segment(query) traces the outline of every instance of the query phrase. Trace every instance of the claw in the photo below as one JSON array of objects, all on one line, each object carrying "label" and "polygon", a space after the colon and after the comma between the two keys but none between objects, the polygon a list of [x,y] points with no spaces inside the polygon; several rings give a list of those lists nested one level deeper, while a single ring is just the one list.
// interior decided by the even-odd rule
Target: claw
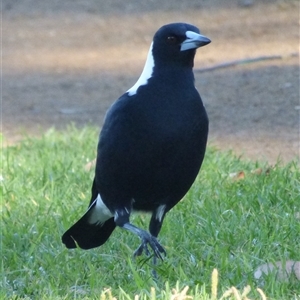
[{"label": "claw", "polygon": [[134,257],[141,256],[144,250],[144,244],[143,243],[135,250],[134,255]]},{"label": "claw", "polygon": [[147,245],[147,241],[143,241],[139,247],[138,247],[134,253],[134,257],[139,256],[141,256],[144,251],[146,252],[144,253],[148,256],[150,256],[150,253]]},{"label": "claw", "polygon": [[159,258],[159,259],[163,260],[162,254],[166,256],[166,252],[164,249],[157,240],[156,237],[153,236],[147,232],[129,223],[125,223],[122,227],[138,235],[142,241],[141,244],[134,253],[134,256],[140,256],[145,250],[146,255],[149,256],[150,254],[148,247],[148,245],[150,246],[154,253],[155,257]]},{"label": "claw", "polygon": [[145,250],[145,254],[150,257],[150,253],[148,247],[149,244],[154,253],[154,256],[162,260],[163,260],[162,253],[165,257],[166,256],[166,252],[162,246],[159,243],[155,237],[151,236],[151,238],[149,239],[143,238],[141,244],[134,253],[134,257],[142,255],[142,254]]}]

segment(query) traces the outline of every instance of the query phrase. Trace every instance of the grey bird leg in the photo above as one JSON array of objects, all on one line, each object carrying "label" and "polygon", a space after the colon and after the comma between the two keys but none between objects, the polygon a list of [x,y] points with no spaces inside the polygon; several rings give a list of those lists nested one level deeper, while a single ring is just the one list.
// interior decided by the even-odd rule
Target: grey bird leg
[{"label": "grey bird leg", "polygon": [[163,260],[162,254],[166,256],[166,252],[164,249],[159,243],[155,237],[150,234],[146,231],[139,228],[135,226],[130,223],[126,223],[121,227],[139,236],[141,240],[141,244],[134,253],[134,256],[138,256],[142,254],[144,250],[146,254],[148,257],[150,253],[148,247],[148,245],[150,246],[154,253],[154,257],[161,258],[159,259]]},{"label": "grey bird leg", "polygon": [[153,251],[155,256],[160,259],[163,260],[162,254],[166,255],[166,253],[164,249],[160,244],[155,237],[146,231],[139,228],[133,225],[129,222],[130,210],[125,208],[126,209],[118,209],[115,213],[114,222],[115,220],[116,225],[133,233],[136,235],[138,235],[141,240],[141,244],[138,248],[134,253],[134,256],[138,256],[142,254],[144,250],[147,256],[149,256],[150,252],[149,253],[148,245],[150,246]]},{"label": "grey bird leg", "polygon": [[[137,233],[140,237],[142,241],[141,245],[140,245],[134,253],[134,257],[139,256],[145,251],[146,256],[150,256],[150,253],[148,247],[148,243],[154,252],[153,259],[153,265],[156,266],[157,264],[157,258],[163,259],[161,254],[167,255],[166,254],[166,253],[162,246],[159,244],[156,238],[147,232],[138,228],[137,228],[133,225],[129,223],[127,223],[122,227],[129,230],[135,233],[136,229],[140,232],[138,233]],[[154,281],[158,281],[158,276],[156,271],[153,267],[152,272],[152,274]],[[149,242],[149,236],[150,237],[150,241],[152,242]],[[132,226],[133,228],[134,231],[132,231]],[[153,241],[154,243],[156,245],[153,245]],[[129,224],[130,229],[128,227]],[[142,233],[142,238],[141,236]]]},{"label": "grey bird leg", "polygon": [[[155,210],[152,215],[149,226],[149,230],[150,234],[156,238],[157,238],[158,235],[161,229],[162,225],[166,212],[166,206],[162,205]],[[156,270],[154,268],[152,271],[152,274],[155,280],[157,280],[158,279]],[[153,265],[156,266],[157,264],[157,257],[155,256],[153,256]]]}]

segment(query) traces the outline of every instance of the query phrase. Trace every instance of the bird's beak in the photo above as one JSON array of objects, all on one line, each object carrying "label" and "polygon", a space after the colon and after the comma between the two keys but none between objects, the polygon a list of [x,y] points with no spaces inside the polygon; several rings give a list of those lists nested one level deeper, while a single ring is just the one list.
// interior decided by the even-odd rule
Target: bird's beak
[{"label": "bird's beak", "polygon": [[186,32],[186,36],[187,38],[181,43],[181,47],[180,50],[183,51],[194,49],[204,46],[210,43],[211,41],[210,39],[200,34],[196,33],[192,31],[188,31]]}]

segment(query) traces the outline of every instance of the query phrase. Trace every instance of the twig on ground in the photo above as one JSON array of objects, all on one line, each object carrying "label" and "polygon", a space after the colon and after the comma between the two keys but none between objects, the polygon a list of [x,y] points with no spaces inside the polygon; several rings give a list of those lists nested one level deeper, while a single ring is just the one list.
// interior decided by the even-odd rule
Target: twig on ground
[{"label": "twig on ground", "polygon": [[255,58],[243,59],[226,62],[214,65],[214,66],[204,68],[196,69],[193,71],[201,73],[210,71],[214,71],[214,70],[226,68],[235,66],[249,63],[253,63],[261,61],[271,60],[275,60],[282,59],[286,57],[297,57],[300,55],[297,53],[292,53],[286,56],[280,55],[264,56],[260,56]]}]

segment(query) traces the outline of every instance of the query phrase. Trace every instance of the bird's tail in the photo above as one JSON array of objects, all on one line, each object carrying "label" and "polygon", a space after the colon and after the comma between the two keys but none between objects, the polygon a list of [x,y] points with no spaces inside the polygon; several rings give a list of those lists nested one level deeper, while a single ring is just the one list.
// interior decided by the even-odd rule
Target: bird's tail
[{"label": "bird's tail", "polygon": [[111,218],[103,224],[96,225],[94,224],[90,224],[84,220],[81,219],[65,232],[62,237],[62,241],[66,246],[68,249],[76,248],[78,244],[78,246],[83,249],[89,249],[94,248],[100,246],[105,243],[115,228],[116,226],[113,218]]},{"label": "bird's tail", "polygon": [[98,222],[91,222],[93,216],[97,216],[97,200],[102,201],[98,198],[93,202],[84,216],[80,219],[63,234],[62,238],[62,242],[70,249],[75,248],[78,246],[83,249],[89,249],[94,248],[100,246],[105,243],[115,228],[116,226],[115,222],[113,217],[107,217],[102,220],[98,220]]}]

